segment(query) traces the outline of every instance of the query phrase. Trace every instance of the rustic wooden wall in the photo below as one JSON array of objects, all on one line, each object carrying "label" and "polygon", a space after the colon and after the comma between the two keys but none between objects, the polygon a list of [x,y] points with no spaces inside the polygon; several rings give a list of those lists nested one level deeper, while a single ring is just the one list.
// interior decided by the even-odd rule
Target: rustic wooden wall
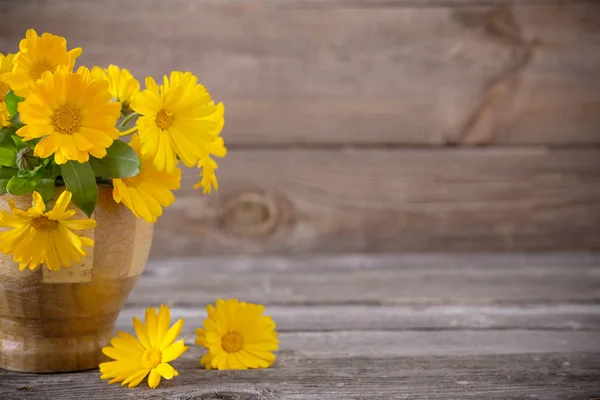
[{"label": "rustic wooden wall", "polygon": [[158,76],[173,69],[192,70],[227,109],[225,136],[231,152],[220,168],[221,192],[206,198],[191,189],[195,174],[187,174],[177,202],[158,223],[154,248],[154,257],[235,253],[369,252],[415,250],[600,250],[600,5],[597,1],[523,0],[61,0],[0,1],[0,52],[12,51],[28,26],[66,36],[71,46],[83,46],[82,64],[117,63],[140,76]]}]

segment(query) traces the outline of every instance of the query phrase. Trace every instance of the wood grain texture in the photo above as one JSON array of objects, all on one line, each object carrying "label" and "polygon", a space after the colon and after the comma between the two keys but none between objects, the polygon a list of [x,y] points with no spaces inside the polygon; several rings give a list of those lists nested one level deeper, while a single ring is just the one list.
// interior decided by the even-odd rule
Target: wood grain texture
[{"label": "wood grain texture", "polygon": [[143,386],[133,389],[122,388],[100,380],[98,371],[66,375],[33,376],[0,371],[0,397],[7,400],[33,398],[46,400],[92,398],[112,399],[233,400],[344,400],[352,399],[371,400],[437,399],[452,400],[475,399],[497,400],[537,398],[547,400],[591,400],[600,396],[598,364],[600,353],[559,353],[473,356],[432,356],[380,357],[340,356],[324,359],[303,357],[289,352],[281,353],[274,367],[268,370],[219,372],[200,370],[198,361],[201,354],[194,349],[173,363],[181,376],[163,382],[155,391]]},{"label": "wood grain texture", "polygon": [[600,149],[549,150],[540,148],[502,149],[416,150],[412,149],[312,150],[232,150],[219,168],[220,192],[205,197],[191,188],[198,179],[195,171],[186,170],[176,201],[158,222],[152,252],[153,257],[171,257],[219,254],[375,252],[394,251],[441,251],[596,250],[600,248]]},{"label": "wood grain texture", "polygon": [[[407,330],[411,331],[422,330],[501,330],[514,329],[564,331],[581,330],[600,330],[600,304],[534,305],[524,306],[426,305],[383,305],[351,305],[268,306],[266,311],[277,323],[277,331],[282,332],[325,332],[343,330],[378,331]],[[184,318],[188,326],[201,327],[206,316],[205,308],[197,305],[193,306],[189,303],[185,306],[177,306],[170,309],[173,320]],[[132,317],[144,316],[144,308],[132,305],[121,311],[117,324],[121,326],[131,325]],[[132,302],[138,301],[134,294]]]},{"label": "wood grain texture", "polygon": [[416,306],[433,305],[499,305],[582,304],[600,301],[600,259],[598,255],[449,255],[397,255],[306,256],[295,258],[273,257],[245,257],[201,258],[155,261],[149,266],[130,298],[130,305],[160,304],[204,306],[219,297],[238,297],[244,300],[270,305],[406,305]]},{"label": "wood grain texture", "polygon": [[[151,391],[144,385],[130,390],[102,382],[97,371],[66,375],[29,375],[0,371],[0,399],[63,399],[100,398],[104,399],[309,400],[507,399],[591,400],[600,396],[600,335],[598,298],[600,254],[387,255],[324,256],[295,258],[249,257],[152,261],[116,325],[119,330],[132,332],[131,316],[141,316],[143,308],[174,299],[173,318],[187,318],[181,335],[192,348],[173,364],[181,375]],[[278,325],[280,348],[275,365],[268,370],[207,372],[198,367],[203,350],[193,345],[194,329],[200,325],[205,303],[234,295],[246,300],[262,301]],[[385,302],[390,293],[406,305]],[[309,300],[302,305],[288,301],[292,298]],[[370,304],[359,304],[369,297]],[[334,297],[338,304],[329,304]]]},{"label": "wood grain texture", "polygon": [[181,0],[91,1],[67,0],[34,0],[0,3],[0,52],[14,51],[27,26],[64,35],[72,46],[83,46],[84,54],[79,60],[86,65],[115,63],[132,70],[138,76],[159,76],[174,69],[192,70],[227,109],[226,139],[231,146],[359,144],[540,143],[544,144],[599,143],[600,106],[600,6],[594,2],[537,2],[485,1],[313,1],[266,0],[250,1]]}]

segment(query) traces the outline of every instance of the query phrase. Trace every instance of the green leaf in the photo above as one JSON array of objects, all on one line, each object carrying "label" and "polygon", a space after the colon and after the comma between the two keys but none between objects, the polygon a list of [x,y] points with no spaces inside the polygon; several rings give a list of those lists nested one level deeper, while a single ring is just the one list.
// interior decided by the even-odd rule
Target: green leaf
[{"label": "green leaf", "polygon": [[90,163],[95,173],[96,177],[103,178],[125,178],[134,176],[140,173],[140,168],[141,162],[136,152],[127,144],[117,139],[107,150],[107,155],[101,159],[90,157]]},{"label": "green leaf", "polygon": [[10,179],[11,178],[17,174],[17,170],[9,168],[1,167],[0,168],[0,195],[3,195],[7,193],[6,187]]},{"label": "green leaf", "polygon": [[24,100],[24,98],[18,96],[11,90],[9,91],[8,91],[5,98],[5,102],[10,118],[17,114],[18,108],[18,104]]},{"label": "green leaf", "polygon": [[17,129],[13,126],[8,126],[6,127],[0,128],[0,145],[5,145],[3,144],[8,143],[12,144],[11,139],[15,134]]},{"label": "green leaf", "polygon": [[67,188],[72,194],[72,202],[85,213],[89,218],[93,212],[97,203],[98,193],[94,171],[88,162],[84,163],[80,163],[73,161],[69,161],[61,165],[61,174]]},{"label": "green leaf", "polygon": [[12,167],[16,167],[16,158],[17,152],[16,148],[12,147],[0,147],[0,166]]},{"label": "green leaf", "polygon": [[8,179],[0,179],[0,196],[1,196],[7,193],[7,191],[6,187],[9,181]]},{"label": "green leaf", "polygon": [[29,194],[33,192],[40,177],[33,176],[29,177],[25,177],[13,176],[8,182],[6,189],[9,193],[17,196],[21,196]]},{"label": "green leaf", "polygon": [[17,175],[18,171],[15,169],[3,167],[0,167],[0,179],[9,179],[14,176]]},{"label": "green leaf", "polygon": [[55,179],[48,178],[44,178],[39,180],[36,185],[35,190],[39,193],[46,204],[54,198],[56,191],[55,183]]}]

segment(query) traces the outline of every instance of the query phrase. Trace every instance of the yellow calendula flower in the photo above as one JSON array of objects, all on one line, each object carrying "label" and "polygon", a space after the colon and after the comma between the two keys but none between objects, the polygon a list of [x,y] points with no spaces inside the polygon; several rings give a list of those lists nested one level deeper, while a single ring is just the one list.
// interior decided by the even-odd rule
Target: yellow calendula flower
[{"label": "yellow calendula flower", "polygon": [[[9,119],[9,114],[5,102],[5,98],[7,93],[11,88],[9,84],[5,82],[0,79],[0,127],[7,126],[10,124]],[[15,54],[9,54],[5,55],[0,52],[0,76],[4,73],[12,71],[14,64]]]},{"label": "yellow calendula flower", "polygon": [[202,147],[213,141],[216,124],[212,117],[218,110],[211,100],[210,95],[202,85],[197,84],[197,78],[189,72],[184,73],[175,71],[169,77],[165,76],[163,85],[158,86],[152,77],[146,78],[146,90],[141,91],[135,98],[131,104],[131,109],[141,114],[137,121],[142,153],[153,155],[156,169],[170,172],[174,169],[178,156],[187,167],[195,166],[202,151]]},{"label": "yellow calendula flower", "polygon": [[214,134],[215,138],[212,142],[204,146],[198,161],[198,167],[201,171],[200,175],[201,181],[194,186],[194,189],[203,188],[203,193],[205,194],[210,193],[212,188],[218,191],[218,183],[215,172],[218,167],[216,161],[211,158],[212,155],[221,158],[225,156],[227,152],[223,139],[220,135],[224,125],[224,107],[222,103],[217,104],[217,111],[213,117],[214,120],[217,125]]},{"label": "yellow calendula flower", "polygon": [[58,164],[63,164],[70,160],[75,160],[82,163],[88,161],[90,154],[97,158],[103,158],[106,154],[106,150],[119,135],[119,131],[115,126],[120,114],[120,103],[111,101],[111,95],[108,90],[108,84],[105,80],[93,78],[87,68],[81,66],[76,74],[60,68],[53,74],[45,72],[40,80],[30,87],[30,95],[18,105],[21,121],[27,125],[18,130],[17,134],[26,141],[36,138],[42,138],[35,148],[35,157],[46,158],[54,154],[54,161]]},{"label": "yellow calendula flower", "polygon": [[103,348],[104,354],[115,360],[99,364],[102,379],[110,379],[109,384],[121,382],[122,386],[128,385],[131,389],[138,385],[148,376],[148,385],[153,389],[160,385],[161,378],[170,379],[180,374],[168,363],[182,355],[188,348],[184,344],[184,340],[175,341],[179,335],[185,321],[181,319],[170,328],[170,311],[168,307],[161,305],[158,311],[158,316],[154,307],[146,309],[146,317],[145,324],[134,317],[133,322],[137,338],[126,332],[117,332],[118,336],[111,340],[111,346]]},{"label": "yellow calendula flower", "polygon": [[115,65],[110,65],[105,69],[96,66],[92,70],[92,76],[107,80],[109,84],[109,90],[113,98],[120,102],[124,112],[128,112],[130,104],[139,91],[140,85],[133,75],[126,69],[122,69]]},{"label": "yellow calendula flower", "polygon": [[274,351],[278,349],[278,340],[274,322],[271,317],[263,316],[264,306],[242,302],[235,299],[223,300],[218,298],[215,308],[209,304],[206,308],[209,317],[204,320],[204,327],[196,330],[197,338],[195,343],[209,350],[207,354],[199,360],[206,369],[217,369],[221,370],[232,369],[267,368],[275,362]]},{"label": "yellow calendula flower", "polygon": [[139,154],[142,164],[140,173],[134,177],[119,179],[113,179],[113,197],[117,203],[123,202],[138,218],[142,218],[151,223],[156,222],[157,218],[162,215],[162,207],[167,207],[171,205],[175,199],[172,190],[180,189],[181,171],[177,166],[172,172],[162,171],[158,171],[155,166],[151,155],[141,153],[140,148],[140,143],[138,135],[134,133],[129,144]]},{"label": "yellow calendula flower", "polygon": [[83,247],[93,247],[94,243],[92,239],[75,234],[71,230],[84,230],[96,227],[96,221],[89,219],[71,220],[76,211],[67,209],[71,199],[71,193],[65,190],[57,200],[52,210],[46,212],[46,206],[42,198],[37,192],[33,192],[33,206],[26,211],[16,208],[13,199],[9,200],[11,214],[4,210],[0,212],[0,227],[12,229],[0,233],[0,252],[14,256],[14,261],[20,263],[19,269],[23,270],[28,266],[32,271],[45,262],[50,270],[59,271],[61,266],[70,267],[73,261],[79,264],[88,253]]},{"label": "yellow calendula flower", "polygon": [[44,33],[39,37],[34,29],[29,29],[26,33],[26,38],[22,40],[19,45],[20,51],[15,60],[15,64],[14,68],[11,72],[0,75],[0,80],[4,81],[9,84],[16,94],[22,97],[27,97],[29,93],[29,88],[31,84],[41,78],[44,72],[54,73],[60,67],[66,67],[70,72],[73,69],[76,58],[82,54],[82,48],[77,48],[67,51],[67,46],[65,38],[48,33]]}]

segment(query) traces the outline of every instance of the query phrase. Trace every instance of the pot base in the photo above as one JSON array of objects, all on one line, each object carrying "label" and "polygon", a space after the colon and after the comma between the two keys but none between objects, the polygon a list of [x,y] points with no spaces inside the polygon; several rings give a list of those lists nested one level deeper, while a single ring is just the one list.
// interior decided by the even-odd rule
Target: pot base
[{"label": "pot base", "polygon": [[17,372],[40,373],[69,372],[96,369],[100,363],[107,360],[100,349],[108,344],[113,334],[113,327],[108,330],[91,335],[64,337],[39,337],[6,335],[0,332],[0,368]]}]

